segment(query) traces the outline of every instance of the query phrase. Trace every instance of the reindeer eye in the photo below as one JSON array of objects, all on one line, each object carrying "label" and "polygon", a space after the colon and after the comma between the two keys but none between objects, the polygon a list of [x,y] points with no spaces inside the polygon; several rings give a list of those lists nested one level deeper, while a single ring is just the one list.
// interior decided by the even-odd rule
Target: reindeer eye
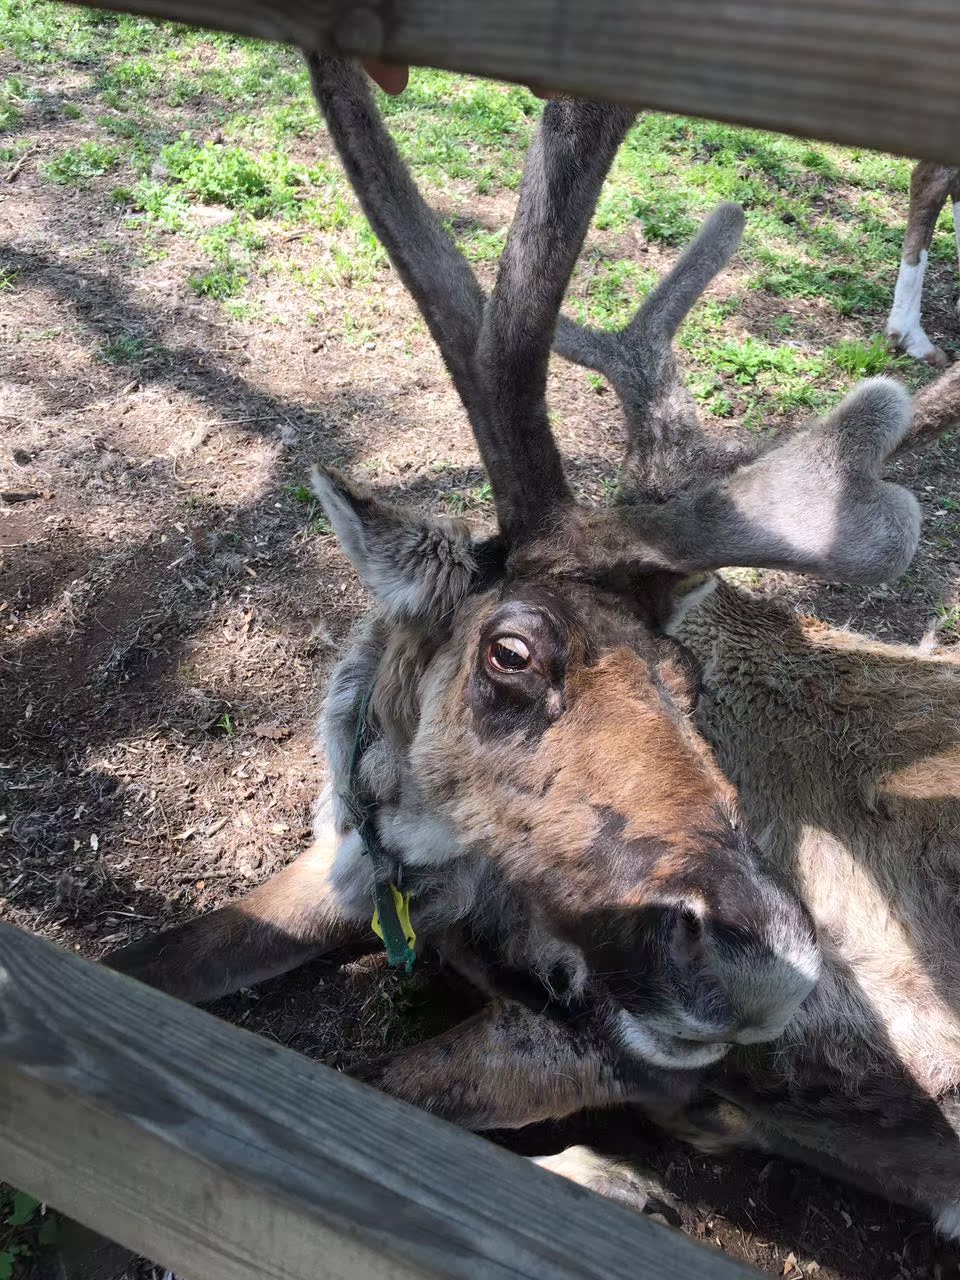
[{"label": "reindeer eye", "polygon": [[528,668],[531,663],[531,654],[525,642],[514,636],[501,636],[490,643],[487,652],[488,663],[497,672],[509,674],[520,672]]}]

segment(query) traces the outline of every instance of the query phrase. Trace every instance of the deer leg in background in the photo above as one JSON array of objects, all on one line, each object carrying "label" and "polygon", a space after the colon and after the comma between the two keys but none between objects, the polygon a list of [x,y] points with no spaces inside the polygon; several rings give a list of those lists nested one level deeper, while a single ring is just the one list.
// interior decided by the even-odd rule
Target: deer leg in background
[{"label": "deer leg in background", "polygon": [[587,1107],[609,1107],[629,1101],[655,1100],[665,1106],[668,1096],[692,1091],[697,1080],[694,1072],[665,1072],[624,1058],[591,1019],[565,1019],[534,1012],[518,1002],[497,1000],[469,1019],[422,1044],[364,1064],[350,1074],[383,1091],[462,1126],[476,1130],[517,1128],[567,1115]]},{"label": "deer leg in background", "polygon": [[104,964],[190,1003],[205,1003],[289,971],[322,954],[371,936],[371,949],[377,943],[367,924],[360,924],[343,912],[331,882],[338,838],[332,828],[289,865],[239,901],[132,944],[104,958]]},{"label": "deer leg in background", "polygon": [[957,171],[952,168],[925,161],[915,165],[911,178],[908,222],[892,310],[888,318],[886,331],[891,344],[912,356],[940,368],[946,368],[947,359],[943,351],[930,340],[922,328],[921,313],[924,280],[929,252],[936,222],[946,200],[957,180]]},{"label": "deer leg in background", "polygon": [[[958,258],[958,269],[960,269],[960,168],[954,168],[952,174],[949,196],[952,206]],[[956,306],[958,314],[960,316],[960,294]]]}]

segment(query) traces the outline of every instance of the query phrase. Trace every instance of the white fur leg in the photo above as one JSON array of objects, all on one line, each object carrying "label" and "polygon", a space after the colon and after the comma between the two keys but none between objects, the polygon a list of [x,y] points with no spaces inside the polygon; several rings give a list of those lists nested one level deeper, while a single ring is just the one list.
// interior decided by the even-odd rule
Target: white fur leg
[{"label": "white fur leg", "polygon": [[533,1158],[533,1162],[554,1173],[668,1225],[676,1225],[680,1219],[674,1198],[654,1175],[642,1173],[630,1165],[601,1155],[586,1146],[579,1145],[570,1147],[553,1156]]},{"label": "white fur leg", "polygon": [[892,309],[887,322],[886,331],[890,340],[912,357],[933,364],[946,363],[943,354],[927,336],[921,325],[921,309],[924,279],[928,260],[928,252],[922,252],[918,265],[910,265],[905,260],[901,261]]},{"label": "white fur leg", "polygon": [[954,1204],[942,1210],[936,1219],[935,1228],[939,1234],[953,1241],[960,1242],[960,1204]]},{"label": "white fur leg", "polygon": [[[958,256],[958,264],[960,264],[960,201],[953,202],[953,214]],[[960,314],[960,298],[958,298],[957,307],[958,314]]]}]

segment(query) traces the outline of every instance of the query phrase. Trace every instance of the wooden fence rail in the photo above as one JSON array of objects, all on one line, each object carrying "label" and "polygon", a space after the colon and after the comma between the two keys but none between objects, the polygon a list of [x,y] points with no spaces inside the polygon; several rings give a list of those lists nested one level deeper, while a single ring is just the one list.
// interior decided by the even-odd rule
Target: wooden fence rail
[{"label": "wooden fence rail", "polygon": [[456,70],[629,102],[635,105],[692,114],[953,163],[960,162],[960,28],[956,0],[392,0],[390,0],[99,0],[100,7],[135,12],[331,51]]},{"label": "wooden fence rail", "polygon": [[422,1277],[551,1280],[742,1280],[752,1273],[720,1255],[472,1136],[289,1051],[7,925],[0,925],[0,1177],[126,1247],[195,1280],[411,1280]]}]

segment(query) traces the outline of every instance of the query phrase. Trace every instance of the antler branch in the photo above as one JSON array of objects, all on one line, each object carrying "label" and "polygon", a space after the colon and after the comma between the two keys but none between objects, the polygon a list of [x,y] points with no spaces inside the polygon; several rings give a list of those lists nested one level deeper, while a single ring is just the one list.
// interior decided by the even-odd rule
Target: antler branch
[{"label": "antler branch", "polygon": [[560,304],[609,165],[633,116],[624,108],[563,100],[549,102],[528,153],[516,212],[491,298],[487,305],[471,269],[416,188],[374,106],[363,74],[354,66],[315,54],[307,57],[315,93],[361,205],[424,316],[466,408],[493,490],[501,529],[513,539],[537,532],[555,508],[571,501],[559,453],[550,431],[545,396],[549,352]]},{"label": "antler branch", "polygon": [[313,90],[343,164],[365,214],[418,307],[469,410],[474,396],[472,358],[481,326],[484,296],[466,260],[418,191],[377,111],[365,75],[355,64],[316,54],[306,56]]},{"label": "antler branch", "polygon": [[684,571],[732,566],[781,568],[831,581],[871,584],[895,578],[907,568],[918,544],[920,521],[917,500],[903,487],[881,480],[882,465],[906,434],[911,416],[910,398],[901,386],[885,378],[874,378],[853,390],[832,414],[718,481],[657,508],[637,510],[633,522],[644,538],[668,550],[676,567]]},{"label": "antler branch", "polygon": [[488,431],[481,445],[488,470],[499,477],[507,521],[513,524],[537,493],[552,507],[570,498],[547,420],[546,385],[550,351],[561,303],[609,168],[634,114],[621,108],[560,99],[547,103],[539,130],[528,150],[516,213],[501,260],[496,284],[485,311],[476,360],[492,399]]},{"label": "antler branch", "polygon": [[554,347],[566,358],[601,372],[610,380],[623,406],[628,432],[628,445],[622,469],[623,500],[628,502],[663,501],[707,477],[727,471],[745,452],[743,448],[707,439],[700,425],[695,405],[679,374],[672,344],[678,328],[705,289],[734,256],[742,236],[745,215],[738,204],[722,204],[711,215],[669,273],[647,297],[629,324],[619,332],[604,332],[578,325],[565,317],[559,322]]},{"label": "antler branch", "polygon": [[704,289],[736,252],[742,232],[744,215],[737,205],[723,205],[714,212],[664,281],[651,293],[629,325],[619,333],[600,333],[562,321],[555,343],[561,354],[604,372],[620,396],[629,427],[620,512],[658,560],[682,572],[731,566],[784,568],[835,581],[871,583],[898,576],[912,559],[920,532],[916,499],[904,489],[881,480],[881,466],[905,436],[910,420],[910,397],[892,381],[878,378],[859,387],[828,417],[762,453],[757,447],[710,440],[702,430],[693,401],[683,386],[672,349],[675,331]]}]

